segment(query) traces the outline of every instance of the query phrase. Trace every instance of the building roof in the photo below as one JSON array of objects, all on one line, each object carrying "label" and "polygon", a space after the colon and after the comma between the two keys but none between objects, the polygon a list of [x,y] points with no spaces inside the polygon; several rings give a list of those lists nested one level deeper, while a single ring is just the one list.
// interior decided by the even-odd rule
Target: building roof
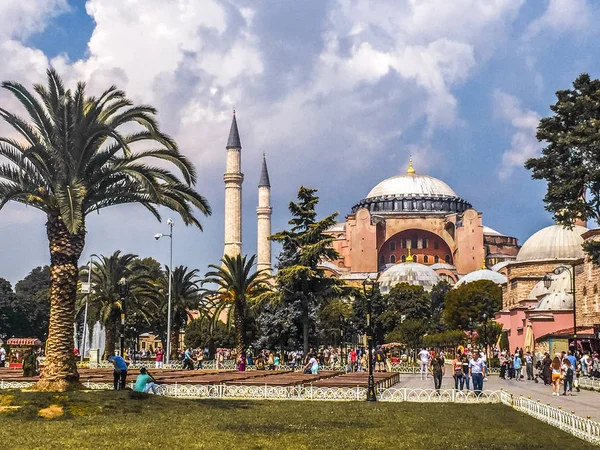
[{"label": "building roof", "polygon": [[241,143],[238,130],[236,118],[235,111],[234,111],[231,125],[228,139],[226,147],[227,148],[241,149]]},{"label": "building roof", "polygon": [[[569,271],[565,271],[558,275],[551,275],[552,281],[548,290],[543,285],[543,280],[539,281],[528,295],[528,299],[539,299],[537,306],[533,309],[537,311],[542,310],[573,310],[573,297],[571,291],[571,277]],[[542,293],[546,290],[546,294]]]},{"label": "building roof", "polygon": [[440,280],[439,276],[431,267],[421,264],[413,262],[395,264],[395,265],[385,270],[378,279],[380,288],[382,294],[387,294],[396,284],[403,283],[407,283],[413,285],[419,285],[429,292]]},{"label": "building roof", "polygon": [[483,226],[483,233],[484,235],[495,236],[502,236],[504,237],[507,236],[494,230],[489,227],[485,226]]},{"label": "building roof", "polygon": [[434,196],[457,197],[457,194],[444,182],[436,178],[425,175],[416,174],[412,164],[412,157],[406,174],[399,175],[383,180],[372,189],[366,197],[369,198],[391,195],[396,196],[411,196],[415,195],[422,196]]},{"label": "building roof", "polygon": [[492,266],[491,269],[492,270],[497,272],[508,265],[511,261],[507,261],[509,260],[505,261],[502,261]]},{"label": "building roof", "polygon": [[430,264],[431,269],[436,270],[444,269],[454,271],[456,270],[455,266],[451,264],[445,263],[435,263],[431,265]]},{"label": "building roof", "polygon": [[467,274],[461,278],[455,285],[455,287],[459,287],[461,285],[475,281],[486,280],[492,281],[497,284],[502,284],[507,282],[507,279],[504,275],[492,270],[486,269],[481,269]]},{"label": "building roof", "polygon": [[270,187],[270,182],[266,160],[266,156],[263,152],[263,160],[260,179],[259,182],[258,187]]},{"label": "building roof", "polygon": [[10,338],[5,342],[10,346],[40,346],[43,344],[42,343],[39,339],[35,338]]},{"label": "building roof", "polygon": [[575,225],[571,230],[561,225],[551,225],[535,233],[524,243],[519,252],[516,259],[517,262],[529,261],[578,259],[584,257],[584,252],[582,248],[583,241],[582,234],[588,231],[587,228]]}]

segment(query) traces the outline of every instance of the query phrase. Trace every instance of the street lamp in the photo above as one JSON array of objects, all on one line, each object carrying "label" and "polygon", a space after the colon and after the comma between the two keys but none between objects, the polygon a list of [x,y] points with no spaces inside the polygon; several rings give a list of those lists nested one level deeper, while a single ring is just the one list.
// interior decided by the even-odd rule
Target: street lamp
[{"label": "street lamp", "polygon": [[[375,390],[375,386],[373,374],[372,347],[373,341],[371,321],[372,307],[372,299],[374,295],[375,288],[377,283],[368,277],[362,282],[365,297],[367,301],[366,330],[367,334],[368,352],[368,378],[367,401],[376,401],[377,399]],[[367,286],[370,285],[371,289],[370,294],[367,293]]]},{"label": "street lamp", "polygon": [[488,344],[487,325],[487,315],[485,312],[483,315],[483,320],[484,320],[483,324],[484,328],[484,348],[485,356],[487,359],[488,353]]},{"label": "street lamp", "polygon": [[128,294],[128,282],[124,277],[119,280],[119,288],[121,300],[121,325],[120,348],[120,352],[121,357],[124,357],[125,343],[125,329],[126,325],[125,322],[126,302],[126,298]]},{"label": "street lamp", "polygon": [[167,342],[166,363],[169,364],[170,362],[171,350],[171,319],[172,297],[172,280],[173,250],[173,229],[174,223],[173,219],[170,218],[166,221],[170,228],[170,234],[165,234],[159,233],[155,235],[155,239],[158,240],[163,237],[167,237],[170,238],[170,260],[169,269],[168,292],[168,301],[167,334]]},{"label": "street lamp", "polygon": [[83,362],[86,348],[87,321],[88,313],[89,299],[92,290],[91,286],[92,266],[92,260],[94,257],[98,258],[98,255],[92,254],[89,259],[88,272],[88,289],[85,306],[84,315],[82,343],[82,350],[80,356],[80,361]]},{"label": "street lamp", "polygon": [[[573,338],[575,349],[574,354],[577,350],[577,332],[576,309],[576,286],[575,271],[574,266],[560,265],[553,270],[552,274],[556,275],[560,275],[566,271],[568,271],[571,277],[571,290],[573,302]],[[543,278],[543,283],[545,288],[549,289],[551,285],[554,280],[551,274],[547,273]]]}]

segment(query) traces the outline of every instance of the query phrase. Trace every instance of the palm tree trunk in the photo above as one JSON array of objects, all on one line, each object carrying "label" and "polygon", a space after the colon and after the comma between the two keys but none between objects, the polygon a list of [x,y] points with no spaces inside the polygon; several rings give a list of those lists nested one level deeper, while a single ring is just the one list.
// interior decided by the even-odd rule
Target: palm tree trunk
[{"label": "palm tree trunk", "polygon": [[50,272],[50,314],[48,338],[46,344],[46,363],[36,387],[41,390],[52,391],[63,391],[79,387],[79,376],[74,355],[73,327],[75,316],[75,305],[78,277],[78,260],[83,250],[85,242],[85,231],[83,225],[77,234],[70,234],[58,215],[49,214],[46,225],[51,259]]},{"label": "palm tree trunk", "polygon": [[245,325],[243,315],[243,305],[236,305],[234,312],[234,321],[236,332],[236,354],[241,355],[245,347]]},{"label": "palm tree trunk", "polygon": [[107,359],[111,356],[115,354],[116,340],[116,325],[113,320],[109,320],[105,325],[105,358]]},{"label": "palm tree trunk", "polygon": [[304,356],[308,355],[309,349],[309,319],[308,302],[303,300],[302,305],[302,317],[303,339],[303,354]]}]

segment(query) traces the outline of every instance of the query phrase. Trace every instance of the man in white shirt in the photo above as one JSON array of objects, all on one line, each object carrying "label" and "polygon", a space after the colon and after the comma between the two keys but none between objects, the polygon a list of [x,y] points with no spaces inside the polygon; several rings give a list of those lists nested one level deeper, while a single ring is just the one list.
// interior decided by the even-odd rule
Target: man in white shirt
[{"label": "man in white shirt", "polygon": [[485,362],[481,359],[479,351],[475,351],[473,355],[473,359],[469,360],[469,370],[473,383],[473,389],[475,394],[479,395],[483,388],[483,379],[485,372],[486,366]]},{"label": "man in white shirt", "polygon": [[425,379],[426,381],[428,378],[428,367],[430,358],[430,354],[428,350],[424,348],[419,352],[420,368],[421,380]]},{"label": "man in white shirt", "polygon": [[5,367],[6,353],[6,351],[3,345],[0,345],[0,367]]}]

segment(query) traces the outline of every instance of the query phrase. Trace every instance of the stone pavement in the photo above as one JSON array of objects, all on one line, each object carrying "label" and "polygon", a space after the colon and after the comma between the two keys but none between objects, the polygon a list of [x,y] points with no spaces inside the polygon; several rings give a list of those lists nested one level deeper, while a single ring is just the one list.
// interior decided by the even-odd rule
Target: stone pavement
[{"label": "stone pavement", "polygon": [[[584,418],[588,416],[593,420],[600,422],[600,393],[590,391],[582,390],[578,393],[574,390],[572,396],[552,396],[552,391],[551,386],[545,386],[542,382],[538,383],[531,381],[501,380],[497,375],[488,376],[488,381],[483,383],[483,390],[492,391],[503,389],[511,393],[516,396],[521,395],[541,402],[556,407],[560,407],[565,411],[569,412],[574,411],[576,415]],[[399,382],[393,387],[397,388],[434,389],[434,384],[431,375],[428,380],[421,380],[420,375],[406,375],[402,374]],[[447,372],[442,381],[442,389],[454,389],[454,380]]]}]

